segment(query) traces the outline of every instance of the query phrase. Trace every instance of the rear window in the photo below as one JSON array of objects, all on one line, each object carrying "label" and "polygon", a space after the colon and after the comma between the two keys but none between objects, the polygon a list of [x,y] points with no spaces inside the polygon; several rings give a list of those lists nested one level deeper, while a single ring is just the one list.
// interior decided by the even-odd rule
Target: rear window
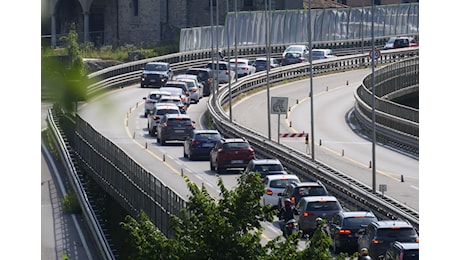
[{"label": "rear window", "polygon": [[351,217],[344,219],[343,225],[347,227],[361,227],[365,225],[366,226],[370,223],[377,220],[376,218],[366,217]]},{"label": "rear window", "polygon": [[296,190],[294,195],[301,196],[299,197],[310,196],[318,196],[327,195],[327,193],[323,187],[319,186],[315,186],[311,187],[311,186],[309,187],[303,187],[299,188]]},{"label": "rear window", "polygon": [[340,210],[340,207],[338,202],[336,201],[329,201],[321,202],[317,201],[319,202],[308,202],[306,210],[309,211],[321,211],[336,210]]},{"label": "rear window", "polygon": [[156,115],[174,114],[179,114],[180,112],[178,110],[174,109],[159,109],[156,111]]},{"label": "rear window", "polygon": [[270,182],[270,187],[273,188],[284,188],[288,185],[292,183],[294,183],[299,182],[295,179],[283,179],[281,180],[274,180]]},{"label": "rear window", "polygon": [[199,133],[201,134],[196,134],[195,139],[198,140],[218,140],[222,137],[219,134],[215,133]]},{"label": "rear window", "polygon": [[377,230],[377,236],[382,238],[383,237],[390,238],[394,240],[399,240],[397,239],[412,237],[417,235],[415,230],[411,228],[396,228],[398,229],[390,228],[381,228]]},{"label": "rear window", "polygon": [[249,148],[249,144],[245,142],[228,142],[230,143],[225,143],[223,144],[223,148],[228,149],[244,149]]},{"label": "rear window", "polygon": [[190,119],[188,118],[169,118],[167,122],[168,126],[176,126],[183,125],[181,126],[187,125],[191,125],[192,123]]},{"label": "rear window", "polygon": [[284,170],[282,166],[278,164],[269,164],[265,165],[255,165],[253,170],[256,171],[260,172],[277,171],[282,171]]},{"label": "rear window", "polygon": [[266,61],[262,60],[256,60],[254,63],[255,64],[253,65],[264,66],[266,65]]}]

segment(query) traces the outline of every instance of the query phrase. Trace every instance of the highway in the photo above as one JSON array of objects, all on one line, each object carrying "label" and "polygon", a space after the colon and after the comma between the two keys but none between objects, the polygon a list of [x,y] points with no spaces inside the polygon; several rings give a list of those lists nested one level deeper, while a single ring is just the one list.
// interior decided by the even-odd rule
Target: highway
[{"label": "highway", "polygon": [[[79,107],[79,115],[88,122],[103,135],[118,145],[128,154],[173,189],[185,199],[189,194],[181,175],[185,175],[200,186],[204,184],[212,196],[218,197],[219,193],[215,173],[209,170],[209,161],[189,161],[183,157],[183,148],[181,142],[174,143],[164,146],[156,145],[156,140],[148,135],[147,122],[143,115],[143,98],[151,89],[141,89],[136,85],[111,92]],[[332,166],[341,169],[343,164],[364,182],[368,183],[370,176],[370,169],[359,163],[369,161],[370,145],[351,131],[345,120],[347,113],[353,105],[353,97],[351,93],[358,83],[371,70],[359,70],[314,78],[315,92],[314,101],[315,107],[328,107],[332,110],[328,112],[315,112],[316,119],[315,132],[319,138],[324,139],[324,144],[316,147],[317,159],[327,163],[332,162]],[[379,183],[386,183],[389,187],[387,193],[417,209],[418,205],[418,190],[414,188],[409,188],[411,182],[409,176],[413,175],[414,187],[418,187],[418,181],[415,177],[418,171],[418,162],[393,151],[382,152],[387,149],[378,148],[377,165],[379,172]],[[233,116],[235,120],[261,132],[267,131],[265,93],[264,91],[243,100],[239,103],[234,103]],[[304,129],[308,132],[309,126],[304,118],[310,113],[305,109],[310,106],[306,98],[309,85],[308,80],[304,80],[271,89],[271,96],[291,96],[289,104],[295,104],[295,99],[299,99],[299,104],[291,109],[290,119],[298,118],[293,125],[293,130],[299,131]],[[407,160],[414,164],[413,173],[407,173],[407,182],[399,183],[395,177],[383,179],[383,173],[389,173],[396,174],[405,168],[397,168],[400,161]],[[203,114],[206,109],[206,97],[198,103],[190,106],[188,113],[197,123],[197,128],[202,128]],[[281,234],[276,223],[265,223],[264,239],[268,240]],[[227,188],[236,186],[237,172],[221,175]],[[303,140],[284,140],[297,149],[306,149]],[[277,133],[277,117],[272,115],[272,139]],[[332,152],[339,147],[346,147],[346,156],[338,156],[336,152]],[[323,127],[347,133],[347,136],[340,136],[329,130],[322,130]],[[360,153],[351,150],[363,150],[364,159],[350,157]],[[289,131],[286,120],[282,120],[282,131]],[[395,165],[396,169],[379,167],[387,164]],[[385,164],[384,157],[395,162]],[[350,85],[344,87],[347,78]],[[249,114],[255,118],[248,118]]]}]

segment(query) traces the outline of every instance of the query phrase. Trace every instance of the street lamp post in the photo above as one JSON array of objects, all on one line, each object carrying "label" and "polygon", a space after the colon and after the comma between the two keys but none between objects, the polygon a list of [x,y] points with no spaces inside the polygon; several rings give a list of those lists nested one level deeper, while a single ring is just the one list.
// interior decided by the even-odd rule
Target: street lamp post
[{"label": "street lamp post", "polygon": [[267,91],[267,106],[268,128],[268,140],[271,140],[271,117],[270,110],[271,112],[270,105],[270,80],[269,76],[270,68],[270,56],[271,48],[270,44],[271,38],[270,32],[271,8],[271,1],[269,1],[268,8],[268,12],[267,9],[267,0],[265,0],[265,4],[266,20],[265,24],[266,26],[266,65]]},{"label": "street lamp post", "polygon": [[374,4],[374,0],[372,0],[372,17],[371,15],[372,22],[371,26],[372,46],[372,53],[371,57],[372,61],[372,84],[371,82],[372,88],[372,166],[372,189],[375,194],[376,190],[376,156],[375,154],[376,150],[375,148],[376,144],[376,140],[375,117],[375,78],[374,74],[375,70],[375,60],[376,58],[374,52],[375,47],[374,38],[374,11],[375,13]]},{"label": "street lamp post", "polygon": [[313,90],[313,82],[312,61],[311,54],[312,46],[312,42],[311,21],[311,0],[309,0],[308,3],[308,29],[309,51],[309,64],[310,72],[309,70],[310,84],[310,101],[311,107],[310,105],[311,119],[311,152],[312,160],[315,161],[314,137],[314,120],[313,99],[314,95]]}]

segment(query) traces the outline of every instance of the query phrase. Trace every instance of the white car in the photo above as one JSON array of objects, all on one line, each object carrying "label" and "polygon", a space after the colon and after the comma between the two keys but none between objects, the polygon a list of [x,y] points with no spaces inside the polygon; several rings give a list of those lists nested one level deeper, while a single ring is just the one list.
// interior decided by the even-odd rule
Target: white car
[{"label": "white car", "polygon": [[312,49],[310,53],[312,61],[317,60],[331,58],[337,57],[333,52],[331,49]]},{"label": "white car", "polygon": [[145,97],[142,98],[145,100],[144,107],[144,115],[147,119],[148,114],[152,111],[155,104],[156,103],[158,102],[161,97],[171,95],[170,92],[162,91],[158,90],[160,89],[156,89],[154,90],[149,92],[149,94]]},{"label": "white car", "polygon": [[284,191],[286,186],[292,183],[300,183],[300,179],[296,175],[292,174],[278,174],[274,175],[268,175],[263,179],[265,188],[264,189],[264,194],[262,198],[262,202],[263,206],[268,205],[272,207],[278,207],[278,194]]},{"label": "white car", "polygon": [[230,76],[230,81],[234,81],[235,80],[235,76],[236,74],[234,70],[231,70],[230,63],[225,61],[219,61],[219,67],[217,67],[217,61],[215,61],[213,66],[213,62],[209,62],[206,66],[206,68],[213,69],[217,72],[218,72],[217,79],[218,83],[229,83],[229,74]]},{"label": "white car", "polygon": [[175,77],[175,80],[182,81],[186,82],[188,87],[190,99],[193,103],[197,104],[202,97],[203,99],[203,84],[199,81],[197,76],[196,75],[184,74],[180,74]]},{"label": "white car", "polygon": [[236,64],[237,68],[237,73],[238,77],[243,77],[249,75],[250,75],[256,72],[256,68],[252,65],[251,64],[250,60],[245,58],[240,58],[236,59],[230,59],[230,65],[233,71],[235,71],[235,63],[238,63]]}]

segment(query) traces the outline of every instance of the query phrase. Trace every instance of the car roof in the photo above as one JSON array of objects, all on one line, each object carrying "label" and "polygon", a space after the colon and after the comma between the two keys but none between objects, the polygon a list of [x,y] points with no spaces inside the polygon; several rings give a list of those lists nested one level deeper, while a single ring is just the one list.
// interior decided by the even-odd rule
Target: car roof
[{"label": "car roof", "polygon": [[[210,72],[212,70],[209,68],[199,68],[193,67],[186,70],[189,71],[194,70],[199,71],[206,71]],[[189,73],[188,75],[190,75]]]},{"label": "car roof", "polygon": [[194,129],[193,132],[196,133],[217,133],[221,134],[220,133],[218,130],[208,129]]},{"label": "car roof", "polygon": [[146,64],[155,64],[168,65],[166,66],[171,65],[169,63],[165,62],[149,62]]},{"label": "car roof", "polygon": [[308,196],[304,197],[301,197],[301,200],[306,200],[308,202],[324,200],[327,201],[338,201],[338,199],[334,196]]},{"label": "car roof", "polygon": [[277,180],[286,178],[289,179],[295,179],[299,180],[298,176],[293,174],[276,174],[272,175],[268,175],[264,177],[268,180]]},{"label": "car roof", "polygon": [[341,213],[345,218],[348,217],[359,217],[363,216],[370,217],[376,217],[372,212],[368,211],[344,211]]},{"label": "car roof", "polygon": [[379,228],[383,228],[400,227],[408,227],[413,228],[413,226],[408,222],[401,220],[382,220],[374,222],[370,223],[372,224]]},{"label": "car roof", "polygon": [[394,244],[394,246],[401,248],[405,249],[403,250],[419,249],[419,243],[415,242],[403,242],[395,241]]},{"label": "car roof", "polygon": [[170,118],[178,118],[187,119],[191,119],[191,117],[189,115],[185,114],[165,114],[165,117]]},{"label": "car roof", "polygon": [[275,158],[276,159],[252,159],[253,163],[256,164],[280,164],[280,161],[279,160]]},{"label": "car roof", "polygon": [[293,184],[294,185],[297,187],[312,186],[322,186],[322,184],[318,182],[302,182]]},{"label": "car roof", "polygon": [[155,108],[156,106],[156,110],[163,109],[178,109],[180,108],[176,105],[172,103],[156,103]]},{"label": "car roof", "polygon": [[242,138],[223,138],[222,141],[225,142],[248,142],[244,139]]}]

